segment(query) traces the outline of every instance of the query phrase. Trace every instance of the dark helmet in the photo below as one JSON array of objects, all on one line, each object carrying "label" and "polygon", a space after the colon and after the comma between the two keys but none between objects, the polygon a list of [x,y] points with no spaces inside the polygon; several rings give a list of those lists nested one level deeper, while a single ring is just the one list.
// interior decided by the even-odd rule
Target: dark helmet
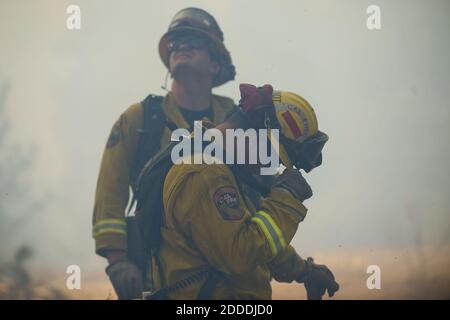
[{"label": "dark helmet", "polygon": [[234,79],[236,73],[234,65],[232,63],[230,54],[225,47],[223,42],[224,40],[223,33],[213,16],[201,9],[191,7],[183,9],[176,14],[172,20],[167,31],[162,37],[159,43],[159,54],[165,66],[169,69],[169,56],[168,43],[171,38],[179,34],[194,34],[205,37],[210,40],[214,47],[215,59],[220,65],[220,70],[213,81],[213,87],[219,86],[229,81]]}]

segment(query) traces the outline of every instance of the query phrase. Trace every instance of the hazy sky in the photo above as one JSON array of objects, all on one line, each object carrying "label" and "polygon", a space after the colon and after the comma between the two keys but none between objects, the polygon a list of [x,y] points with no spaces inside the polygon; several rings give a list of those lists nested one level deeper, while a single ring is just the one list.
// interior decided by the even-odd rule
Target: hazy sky
[{"label": "hazy sky", "polygon": [[[324,150],[324,165],[306,176],[314,191],[314,197],[306,202],[309,212],[293,242],[298,251],[306,255],[318,250],[399,248],[418,245],[436,246],[449,244],[450,215],[450,143],[450,36],[449,1],[196,1],[105,1],[0,0],[0,81],[9,83],[11,87],[7,101],[13,136],[25,145],[34,144],[38,147],[36,163],[30,174],[31,188],[36,195],[52,194],[52,200],[42,215],[34,217],[26,229],[26,240],[33,241],[42,259],[63,264],[102,265],[102,261],[94,255],[94,243],[90,236],[94,193],[101,155],[112,124],[129,105],[142,99],[149,93],[164,94],[160,88],[166,72],[157,52],[158,42],[176,11],[187,6],[197,6],[212,12],[225,33],[225,43],[231,54],[237,70],[236,80],[216,89],[216,93],[238,99],[238,83],[245,82],[261,85],[270,82],[275,88],[300,93],[313,105],[318,116],[320,128],[331,137]],[[366,7],[371,4],[380,5],[382,30],[371,31],[366,28]],[[66,9],[71,3],[81,7],[81,30],[68,30]]]}]

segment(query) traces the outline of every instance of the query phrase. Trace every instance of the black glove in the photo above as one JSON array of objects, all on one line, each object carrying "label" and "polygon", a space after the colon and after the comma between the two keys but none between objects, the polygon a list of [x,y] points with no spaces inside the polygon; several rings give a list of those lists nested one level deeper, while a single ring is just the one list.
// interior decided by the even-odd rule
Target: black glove
[{"label": "black glove", "polygon": [[308,300],[321,300],[327,289],[328,292],[328,296],[331,297],[339,290],[339,284],[336,282],[333,274],[327,266],[323,265],[319,265],[314,263],[312,258],[310,256],[305,262],[305,271],[298,277],[296,281],[300,283],[304,283],[307,292],[307,296]]},{"label": "black glove", "polygon": [[291,192],[298,200],[303,201],[312,197],[312,189],[298,170],[294,169],[290,169],[286,168],[282,174],[276,178],[273,187],[283,188]]},{"label": "black glove", "polygon": [[141,298],[144,287],[143,278],[141,270],[134,264],[128,260],[121,260],[109,265],[105,270],[110,279],[113,286],[120,300],[125,300]]}]

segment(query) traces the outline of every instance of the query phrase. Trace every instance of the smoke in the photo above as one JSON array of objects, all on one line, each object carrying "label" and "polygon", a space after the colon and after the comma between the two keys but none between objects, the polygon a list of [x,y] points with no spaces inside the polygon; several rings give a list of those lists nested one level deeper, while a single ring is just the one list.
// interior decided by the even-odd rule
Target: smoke
[{"label": "smoke", "polygon": [[[369,32],[365,24],[368,1],[285,1],[281,7],[277,2],[235,1],[220,2],[198,1],[194,5],[210,10],[225,32],[225,44],[231,53],[238,72],[236,80],[217,89],[216,93],[238,99],[238,83],[271,84],[276,88],[300,93],[312,104],[318,116],[320,128],[331,137],[325,148],[323,165],[307,175],[315,196],[305,203],[309,210],[306,220],[301,224],[293,243],[302,256],[329,250],[344,250],[354,257],[371,250],[393,250],[400,253],[405,248],[418,250],[407,263],[417,263],[426,259],[420,247],[444,248],[449,245],[450,177],[448,167],[450,162],[449,127],[450,75],[448,1],[434,1],[432,6],[425,1],[378,1],[382,15],[382,30]],[[94,254],[94,244],[91,238],[91,219],[95,187],[101,156],[111,126],[128,106],[142,99],[149,93],[165,94],[160,88],[166,72],[157,52],[157,44],[173,15],[193,1],[178,1],[156,5],[147,1],[134,1],[133,6],[117,1],[77,1],[82,13],[81,30],[67,30],[65,9],[73,1],[23,1],[3,0],[0,5],[0,77],[11,82],[7,108],[11,121],[11,137],[20,143],[36,146],[35,162],[29,174],[29,190],[38,198],[50,198],[43,211],[23,235],[23,239],[36,245],[35,263],[43,267],[53,267],[62,278],[66,265],[77,264],[84,270],[102,270],[105,262]]]}]

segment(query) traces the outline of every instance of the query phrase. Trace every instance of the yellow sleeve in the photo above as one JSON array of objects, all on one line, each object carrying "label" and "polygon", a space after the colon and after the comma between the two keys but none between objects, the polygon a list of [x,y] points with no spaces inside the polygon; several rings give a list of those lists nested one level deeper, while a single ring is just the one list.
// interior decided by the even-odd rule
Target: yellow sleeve
[{"label": "yellow sleeve", "polygon": [[272,260],[268,265],[272,276],[276,281],[281,282],[291,282],[297,279],[303,270],[304,270],[305,264],[304,260],[300,257],[292,246],[288,245],[285,249]]},{"label": "yellow sleeve", "polygon": [[115,123],[111,131],[102,157],[96,190],[93,217],[93,234],[96,244],[96,253],[103,256],[105,250],[127,250],[126,233],[125,212],[129,199],[129,173],[137,143],[137,136],[136,129],[141,128],[143,124],[142,115],[142,107],[140,103],[137,103],[128,108]]},{"label": "yellow sleeve", "polygon": [[250,212],[245,204],[233,175],[226,165],[210,165],[200,171],[192,173],[172,192],[168,201],[168,209],[174,213],[174,223],[179,225],[185,235],[189,237],[210,265],[227,274],[236,274],[248,272],[262,264],[266,264],[284,250],[295,234],[298,224],[303,219],[307,209],[288,192],[281,190],[273,190],[268,197],[262,201],[262,210],[255,212]]}]

